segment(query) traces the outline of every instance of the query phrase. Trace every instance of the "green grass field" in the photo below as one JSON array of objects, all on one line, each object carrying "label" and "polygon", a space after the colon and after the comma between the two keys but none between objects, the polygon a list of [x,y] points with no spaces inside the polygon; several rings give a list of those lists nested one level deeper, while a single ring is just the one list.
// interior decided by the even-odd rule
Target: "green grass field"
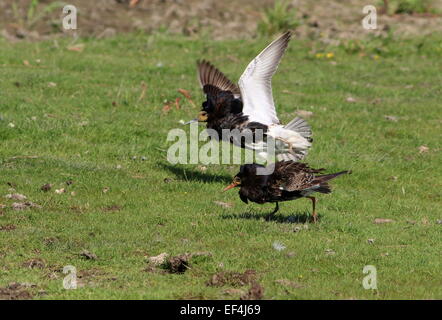
[{"label": "green grass field", "polygon": [[[243,204],[235,191],[220,193],[238,170],[238,165],[212,165],[204,173],[198,165],[170,165],[166,159],[166,150],[172,143],[166,141],[168,130],[183,127],[178,121],[192,119],[198,111],[177,90],[188,89],[198,108],[203,100],[196,78],[195,59],[207,58],[236,81],[249,61],[268,43],[269,39],[213,42],[159,34],[152,36],[127,35],[103,40],[81,39],[83,52],[68,50],[69,40],[12,44],[0,40],[0,205],[0,289],[12,282],[35,284],[27,291],[36,299],[237,299],[242,292],[229,290],[232,286],[208,286],[207,281],[217,272],[255,270],[266,299],[441,299],[442,295],[441,192],[442,172],[441,149],[442,37],[409,40],[379,39],[333,47],[323,47],[318,43],[293,39],[272,84],[281,122],[293,119],[296,109],[314,112],[308,120],[314,131],[314,145],[306,161],[314,167],[326,167],[328,172],[351,169],[353,174],[335,179],[333,195],[320,195],[318,203],[319,224],[304,222],[311,209],[309,200],[301,200],[283,203],[275,221],[266,222],[262,217],[273,209],[273,205]],[[191,259],[189,269],[183,275],[146,271],[147,258],[165,252],[173,255],[208,251],[212,255]],[[80,286],[77,290],[64,290],[62,268],[68,264],[77,267]],[[11,209],[14,201],[3,196],[18,192],[42,207],[22,210]],[[377,269],[377,290],[365,290],[362,285],[364,265],[374,265]],[[87,260],[79,254],[84,250],[94,253],[98,259]],[[47,193],[39,189],[48,182],[54,185]],[[390,223],[375,224],[376,218],[393,219]],[[275,241],[287,247],[280,251],[273,249]],[[231,208],[216,205],[215,201],[231,203]],[[282,279],[290,280],[293,287],[276,281]],[[173,101],[182,97],[179,110]],[[236,287],[246,293],[249,285]],[[170,111],[163,110],[166,103],[170,103]],[[67,192],[59,194],[54,191],[62,188]]]}]

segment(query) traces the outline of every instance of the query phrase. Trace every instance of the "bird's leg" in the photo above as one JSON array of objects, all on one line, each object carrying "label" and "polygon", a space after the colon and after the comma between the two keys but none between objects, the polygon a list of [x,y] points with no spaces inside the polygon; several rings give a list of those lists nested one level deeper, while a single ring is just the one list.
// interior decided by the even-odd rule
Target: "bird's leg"
[{"label": "bird's leg", "polygon": [[306,197],[308,198],[312,201],[313,213],[312,211],[313,218],[313,222],[315,223],[317,222],[317,218],[316,207],[315,209],[316,205],[316,198],[314,197]]},{"label": "bird's leg", "polygon": [[268,222],[279,209],[279,204],[277,201],[276,204],[274,211],[269,214],[266,217],[266,219]]}]

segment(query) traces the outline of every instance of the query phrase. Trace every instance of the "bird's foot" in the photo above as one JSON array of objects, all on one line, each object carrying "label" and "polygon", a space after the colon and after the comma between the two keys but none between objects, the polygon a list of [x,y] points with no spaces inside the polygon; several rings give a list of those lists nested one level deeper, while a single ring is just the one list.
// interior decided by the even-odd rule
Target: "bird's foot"
[{"label": "bird's foot", "polygon": [[316,224],[318,221],[318,216],[316,212],[314,212],[312,216],[313,223]]}]

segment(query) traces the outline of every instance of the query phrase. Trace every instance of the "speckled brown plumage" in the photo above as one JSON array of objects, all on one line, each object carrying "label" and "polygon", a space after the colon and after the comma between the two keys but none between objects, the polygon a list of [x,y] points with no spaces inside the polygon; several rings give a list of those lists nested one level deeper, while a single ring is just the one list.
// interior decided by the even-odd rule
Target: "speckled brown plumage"
[{"label": "speckled brown plumage", "polygon": [[[246,203],[250,201],[261,204],[269,202],[275,202],[276,206],[275,210],[271,215],[275,213],[278,209],[278,202],[293,200],[305,197],[311,199],[313,204],[313,218],[316,223],[317,216],[315,208],[315,198],[310,195],[316,192],[323,193],[331,193],[331,188],[327,181],[349,172],[345,171],[331,174],[317,175],[325,169],[316,169],[310,168],[307,164],[291,161],[280,161],[266,166],[256,164],[250,164],[242,165],[239,172],[235,177],[233,183],[224,190],[240,186],[239,195],[242,201]],[[258,169],[265,169],[267,173],[263,174],[258,174]]]}]

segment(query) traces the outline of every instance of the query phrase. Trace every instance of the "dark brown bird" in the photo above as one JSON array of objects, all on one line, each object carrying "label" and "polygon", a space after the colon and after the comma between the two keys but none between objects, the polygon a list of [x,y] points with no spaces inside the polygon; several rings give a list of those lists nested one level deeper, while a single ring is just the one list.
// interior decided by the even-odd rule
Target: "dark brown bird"
[{"label": "dark brown bird", "polygon": [[[240,147],[257,151],[260,156],[268,160],[272,160],[273,152],[269,152],[269,146],[275,146],[274,152],[278,160],[299,160],[305,157],[311,145],[312,139],[311,129],[305,120],[297,117],[286,125],[282,125],[278,119],[272,92],[271,80],[286,50],[292,34],[288,31],[283,34],[269,45],[256,57],[248,65],[239,80],[238,85],[229,80],[223,73],[207,61],[203,60],[197,63],[199,81],[207,100],[203,104],[202,109],[197,118],[188,122],[189,123],[197,121],[206,123],[208,129],[214,129],[221,138],[224,129],[233,130],[237,129],[241,133],[250,134],[254,141],[242,142],[240,138],[229,138],[228,141]],[[258,135],[256,130],[261,130],[262,136]]]},{"label": "dark brown bird", "polygon": [[240,187],[239,194],[242,201],[246,203],[250,201],[261,204],[272,202],[277,203],[274,211],[267,216],[267,219],[271,218],[279,209],[279,202],[299,199],[304,197],[309,198],[312,202],[313,210],[312,214],[314,223],[317,221],[316,202],[316,198],[311,195],[316,192],[328,194],[332,192],[328,181],[350,171],[343,171],[331,174],[317,175],[325,169],[311,169],[307,164],[291,161],[280,161],[266,166],[258,164],[245,164],[240,167],[240,171],[234,178],[232,183],[223,190],[226,191],[235,187]]}]

